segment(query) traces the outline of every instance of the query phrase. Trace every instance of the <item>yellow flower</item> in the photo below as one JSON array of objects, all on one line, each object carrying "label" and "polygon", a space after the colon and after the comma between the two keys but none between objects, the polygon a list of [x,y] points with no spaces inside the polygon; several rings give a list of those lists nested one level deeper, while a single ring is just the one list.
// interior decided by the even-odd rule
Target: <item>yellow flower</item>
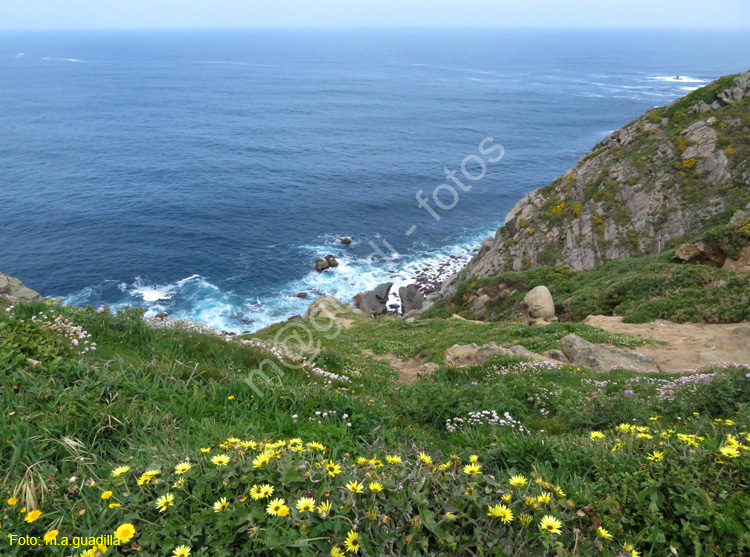
[{"label": "yellow flower", "polygon": [[332,505],[330,501],[325,501],[320,504],[317,508],[317,512],[320,514],[322,518],[326,518],[329,514],[331,510],[332,506]]},{"label": "yellow flower", "polygon": [[739,456],[740,454],[739,450],[737,448],[729,446],[725,446],[720,449],[721,454],[726,457],[731,458],[735,458]]},{"label": "yellow flower", "polygon": [[264,484],[260,486],[260,497],[261,499],[269,497],[273,494],[274,490],[273,486],[269,484]]},{"label": "yellow flower", "polygon": [[350,491],[354,493],[361,493],[364,489],[364,485],[361,483],[355,480],[346,484],[346,488]]},{"label": "yellow flower", "polygon": [[101,494],[100,498],[106,500],[110,498],[113,494],[113,492],[111,491],[106,491]]},{"label": "yellow flower", "polygon": [[186,473],[193,466],[188,462],[183,462],[178,464],[175,468],[174,473],[180,475]]},{"label": "yellow flower", "polygon": [[528,527],[529,525],[532,521],[532,516],[526,513],[521,513],[519,516],[519,520],[524,527]]},{"label": "yellow flower", "polygon": [[330,555],[332,557],[344,557],[344,553],[336,546],[335,546],[331,548]]},{"label": "yellow flower", "polygon": [[472,495],[474,492],[474,488],[470,486],[466,488],[465,493],[467,495]]},{"label": "yellow flower", "polygon": [[243,495],[243,496],[239,498],[239,501],[244,503],[249,498],[248,495]]},{"label": "yellow flower", "polygon": [[346,539],[344,543],[347,552],[351,552],[355,553],[359,551],[360,546],[359,542],[358,533],[351,530],[348,534]]},{"label": "yellow flower", "polygon": [[130,466],[121,466],[116,468],[111,472],[111,476],[113,477],[117,477],[121,476],[126,473],[130,470]]},{"label": "yellow flower", "polygon": [[396,455],[386,455],[386,461],[391,464],[399,464],[403,462],[400,456]]},{"label": "yellow flower", "polygon": [[210,446],[209,448],[200,448],[201,453],[209,453],[211,450]]},{"label": "yellow flower", "polygon": [[418,459],[423,463],[427,465],[431,464],[432,462],[432,458],[424,452],[420,452],[418,456]]},{"label": "yellow flower", "polygon": [[330,462],[326,465],[326,470],[329,475],[333,477],[340,473],[341,469],[340,465],[337,464],[332,461],[328,461]]},{"label": "yellow flower", "polygon": [[537,501],[535,497],[526,497],[525,501],[525,505],[528,506],[533,506],[537,505]]},{"label": "yellow flower", "polygon": [[356,463],[360,466],[364,466],[368,463],[368,459],[364,457],[361,456],[356,459]]},{"label": "yellow flower", "polygon": [[173,553],[173,557],[189,557],[189,556],[191,552],[191,548],[188,546],[184,545],[180,545],[175,549]]},{"label": "yellow flower", "polygon": [[114,508],[118,508],[121,507],[121,504],[117,503],[111,503],[108,505],[110,509]]},{"label": "yellow flower", "polygon": [[478,455],[473,454],[475,455],[470,455],[470,462],[474,464],[478,462]]},{"label": "yellow flower", "polygon": [[482,465],[477,463],[474,463],[464,466],[463,470],[465,474],[469,475],[474,474],[479,474],[481,469]]},{"label": "yellow flower", "polygon": [[288,516],[290,513],[290,509],[287,505],[283,505],[279,510],[278,512],[278,516]]},{"label": "yellow flower", "polygon": [[42,514],[42,512],[38,510],[31,510],[27,515],[24,520],[28,523],[31,523],[37,520]]},{"label": "yellow flower", "polygon": [[510,478],[509,482],[512,486],[517,487],[522,487],[527,484],[527,478],[522,475],[515,475]]},{"label": "yellow flower", "polygon": [[19,500],[17,498],[13,497],[12,497],[7,500],[7,504],[12,506],[17,504]]},{"label": "yellow flower", "polygon": [[602,432],[596,431],[592,431],[590,434],[590,439],[593,440],[601,439],[605,437],[605,436]]},{"label": "yellow flower", "polygon": [[185,479],[183,478],[181,478],[173,484],[173,487],[177,489],[182,489],[180,488],[184,487]]},{"label": "yellow flower", "polygon": [[547,492],[542,492],[542,494],[536,498],[539,503],[545,504],[549,504],[551,500],[551,494]]},{"label": "yellow flower", "polygon": [[45,534],[43,539],[44,539],[45,544],[48,544],[56,540],[57,536],[58,536],[59,532],[58,530],[51,530]]},{"label": "yellow flower", "polygon": [[488,516],[500,518],[503,523],[506,524],[510,523],[513,519],[513,513],[507,506],[500,504],[492,506],[493,505],[488,505]]},{"label": "yellow flower", "polygon": [[122,543],[128,542],[133,538],[136,533],[136,530],[132,524],[128,523],[124,523],[117,528],[114,532],[114,536]]},{"label": "yellow flower", "polygon": [[510,503],[512,499],[512,494],[510,493],[504,493],[501,498],[506,503]]},{"label": "yellow flower", "polygon": [[649,434],[645,433],[640,433],[636,436],[639,438],[648,439],[653,439],[653,436]]},{"label": "yellow flower", "polygon": [[221,454],[214,457],[210,460],[216,465],[219,466],[223,466],[227,465],[229,461],[229,457],[225,454]]},{"label": "yellow flower", "polygon": [[317,450],[325,452],[327,448],[323,445],[317,442],[309,442],[308,444],[307,442],[307,447],[312,450],[314,449]]},{"label": "yellow flower", "polygon": [[561,534],[561,530],[562,524],[560,520],[551,515],[545,515],[541,520],[539,524],[540,530],[549,532],[552,534]]},{"label": "yellow flower", "polygon": [[445,517],[445,519],[450,520],[455,520],[457,517],[458,516],[450,512],[446,512]]},{"label": "yellow flower", "polygon": [[235,397],[234,395],[231,395],[227,397],[228,400],[232,400],[236,398]]},{"label": "yellow flower", "polygon": [[228,507],[228,502],[226,498],[225,497],[215,502],[213,506],[214,512],[221,512],[227,509]]},{"label": "yellow flower", "polygon": [[373,492],[379,492],[383,490],[383,487],[381,483],[377,482],[370,482],[369,485],[369,489]]},{"label": "yellow flower", "polygon": [[605,529],[601,526],[597,528],[597,532],[601,537],[609,540],[613,539],[612,535]]},{"label": "yellow flower", "polygon": [[285,505],[285,500],[282,498],[277,498],[269,503],[266,508],[266,512],[271,515],[279,515]]},{"label": "yellow flower", "polygon": [[312,512],[315,507],[315,499],[307,497],[303,497],[297,501],[296,508],[301,512]]},{"label": "yellow flower", "polygon": [[649,454],[646,459],[657,462],[662,461],[664,456],[663,452],[657,451],[653,451],[653,453]]},{"label": "yellow flower", "polygon": [[263,452],[256,457],[252,462],[254,468],[260,468],[268,464],[272,455],[271,453],[267,452]]},{"label": "yellow flower", "polygon": [[164,512],[168,507],[173,506],[174,502],[174,497],[171,493],[167,493],[167,494],[160,497],[156,501],[155,505],[159,512]]}]

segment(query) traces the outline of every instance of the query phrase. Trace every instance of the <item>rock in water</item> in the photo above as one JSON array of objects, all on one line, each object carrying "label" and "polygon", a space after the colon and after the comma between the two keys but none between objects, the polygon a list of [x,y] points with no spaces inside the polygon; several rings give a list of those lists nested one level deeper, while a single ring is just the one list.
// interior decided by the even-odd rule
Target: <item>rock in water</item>
[{"label": "rock in water", "polygon": [[6,295],[26,301],[37,301],[42,299],[42,296],[37,292],[23,285],[19,279],[0,273],[0,295]]},{"label": "rock in water", "polygon": [[389,282],[379,285],[371,291],[360,292],[353,298],[357,307],[366,313],[372,315],[382,315],[386,313],[388,309],[387,305],[389,293],[393,283]]},{"label": "rock in water", "polygon": [[571,333],[560,340],[560,346],[566,358],[574,365],[598,371],[608,371],[616,369],[625,369],[642,372],[659,372],[658,364],[651,357],[635,352],[629,352],[597,346]]},{"label": "rock in water", "polygon": [[424,302],[424,296],[416,284],[411,284],[406,287],[399,288],[399,295],[401,303],[401,307],[403,314],[405,314],[413,310],[418,310],[422,309]]},{"label": "rock in water", "polygon": [[321,272],[329,268],[329,264],[325,259],[321,258],[317,258],[314,263],[314,267],[316,271]]},{"label": "rock in water", "polygon": [[556,320],[555,315],[554,301],[550,292],[546,286],[540,285],[528,292],[521,304],[521,308],[523,312],[524,322],[527,325],[538,324],[544,322],[550,322]]},{"label": "rock in water", "polygon": [[344,238],[338,238],[341,244],[346,245],[352,244],[351,243],[351,239],[347,237],[342,237]]},{"label": "rock in water", "polygon": [[325,260],[328,264],[328,268],[333,268],[338,267],[338,263],[334,256],[329,254],[325,256]]}]

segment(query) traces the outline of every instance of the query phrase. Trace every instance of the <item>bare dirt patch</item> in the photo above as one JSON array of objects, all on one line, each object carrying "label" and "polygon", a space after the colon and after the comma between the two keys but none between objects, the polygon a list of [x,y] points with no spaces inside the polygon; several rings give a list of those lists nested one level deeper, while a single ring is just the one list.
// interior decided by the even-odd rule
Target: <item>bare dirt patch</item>
[{"label": "bare dirt patch", "polygon": [[586,324],[599,327],[613,333],[635,335],[669,343],[664,345],[638,347],[638,352],[651,357],[666,371],[677,371],[700,370],[730,363],[741,364],[750,364],[750,322],[723,324],[676,323],[661,320],[643,324],[623,323],[623,317],[590,316],[583,320]]}]

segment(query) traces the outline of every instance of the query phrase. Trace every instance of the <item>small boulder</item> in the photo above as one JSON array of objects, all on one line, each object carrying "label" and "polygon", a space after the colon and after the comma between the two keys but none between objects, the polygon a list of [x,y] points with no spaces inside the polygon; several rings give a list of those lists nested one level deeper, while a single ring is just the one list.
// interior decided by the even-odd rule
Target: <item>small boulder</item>
[{"label": "small boulder", "polygon": [[527,293],[520,305],[523,313],[524,322],[526,325],[539,324],[556,320],[554,302],[551,294],[549,290],[546,286],[541,285],[534,288]]},{"label": "small boulder", "polygon": [[296,294],[295,297],[303,299],[306,299],[308,294],[307,292],[300,292]]},{"label": "small boulder", "polygon": [[23,285],[23,284],[19,279],[0,273],[0,295],[4,295],[20,299],[24,301],[37,301],[42,300],[42,296],[37,292]]},{"label": "small boulder", "polygon": [[547,361],[547,359],[543,356],[533,352],[520,345],[513,345],[508,349],[514,356],[526,358],[536,362]]},{"label": "small boulder", "polygon": [[376,316],[385,314],[388,310],[387,306],[389,293],[393,283],[382,283],[372,290],[361,292],[353,297],[356,307],[368,314]]},{"label": "small boulder", "polygon": [[325,260],[328,264],[328,268],[333,268],[338,267],[338,263],[334,256],[329,254],[325,256]]},{"label": "small boulder", "polygon": [[317,258],[314,263],[314,267],[317,272],[321,272],[329,268],[329,264],[325,259],[321,258]]},{"label": "small boulder", "polygon": [[338,238],[341,244],[346,245],[352,244],[351,243],[351,239],[347,237],[342,237],[344,238]]},{"label": "small boulder", "polygon": [[402,311],[405,314],[410,312],[410,311],[422,309],[424,302],[424,296],[416,284],[411,284],[407,286],[399,288],[399,292],[398,292],[400,299]]},{"label": "small boulder", "polygon": [[305,318],[313,318],[319,316],[334,318],[336,312],[346,309],[347,306],[333,296],[324,296],[312,302],[306,311]]},{"label": "small boulder", "polygon": [[446,350],[444,354],[444,360],[446,364],[456,367],[470,366],[480,364],[494,356],[499,354],[508,355],[514,355],[511,351],[494,343],[491,343],[479,346],[474,343],[467,345],[454,345]]},{"label": "small boulder", "polygon": [[565,363],[569,363],[569,360],[561,350],[553,349],[549,350],[547,354],[549,358]]},{"label": "small boulder", "polygon": [[630,352],[598,346],[571,333],[560,340],[560,348],[569,362],[574,365],[597,371],[608,371],[616,369],[626,369],[640,372],[655,373],[659,371],[658,365],[653,358],[636,352]]}]

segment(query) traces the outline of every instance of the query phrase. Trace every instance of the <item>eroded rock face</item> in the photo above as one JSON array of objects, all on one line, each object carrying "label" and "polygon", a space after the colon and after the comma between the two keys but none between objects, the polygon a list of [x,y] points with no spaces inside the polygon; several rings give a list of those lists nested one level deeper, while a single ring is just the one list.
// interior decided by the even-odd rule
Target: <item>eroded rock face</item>
[{"label": "eroded rock face", "polygon": [[37,292],[23,285],[22,281],[16,278],[0,273],[0,295],[6,295],[26,301],[35,301],[42,300],[42,296]]},{"label": "eroded rock face", "polygon": [[724,265],[726,259],[726,255],[722,251],[709,248],[702,240],[692,244],[683,244],[676,250],[675,254],[672,258],[673,261],[691,264],[700,264],[720,267]]},{"label": "eroded rock face", "polygon": [[724,263],[723,267],[728,270],[737,272],[750,273],[750,246],[745,246],[741,251],[738,259],[734,259],[730,257],[727,257]]},{"label": "eroded rock face", "polygon": [[356,307],[368,314],[376,316],[385,314],[388,310],[388,296],[393,283],[390,282],[386,283],[382,283],[372,290],[358,293],[354,298]]},{"label": "eroded rock face", "polygon": [[593,344],[575,335],[571,334],[564,337],[560,340],[560,347],[567,360],[573,365],[597,371],[608,371],[616,369],[626,369],[640,372],[655,373],[659,371],[658,365],[653,358],[634,352],[627,352],[620,350],[607,348]]},{"label": "eroded rock face", "polygon": [[[506,214],[504,222],[493,237],[486,238],[475,256],[460,275],[460,280],[478,276],[489,276],[541,266],[567,266],[572,270],[588,269],[603,261],[663,252],[671,242],[708,223],[711,216],[730,207],[732,197],[726,191],[750,187],[750,169],[746,160],[725,146],[717,146],[719,136],[733,135],[739,138],[747,135],[746,125],[738,118],[723,118],[722,108],[741,91],[744,97],[750,94],[750,72],[735,79],[731,88],[711,103],[697,101],[694,113],[707,115],[684,129],[678,120],[658,119],[653,111],[607,137],[568,171],[549,185],[525,196]],[[442,290],[450,294],[456,286],[455,281]],[[478,301],[474,313],[481,313],[483,304]]]},{"label": "eroded rock face", "polygon": [[421,310],[424,303],[424,295],[416,284],[411,284],[407,286],[399,288],[399,294],[402,313],[405,314],[415,310]]}]

